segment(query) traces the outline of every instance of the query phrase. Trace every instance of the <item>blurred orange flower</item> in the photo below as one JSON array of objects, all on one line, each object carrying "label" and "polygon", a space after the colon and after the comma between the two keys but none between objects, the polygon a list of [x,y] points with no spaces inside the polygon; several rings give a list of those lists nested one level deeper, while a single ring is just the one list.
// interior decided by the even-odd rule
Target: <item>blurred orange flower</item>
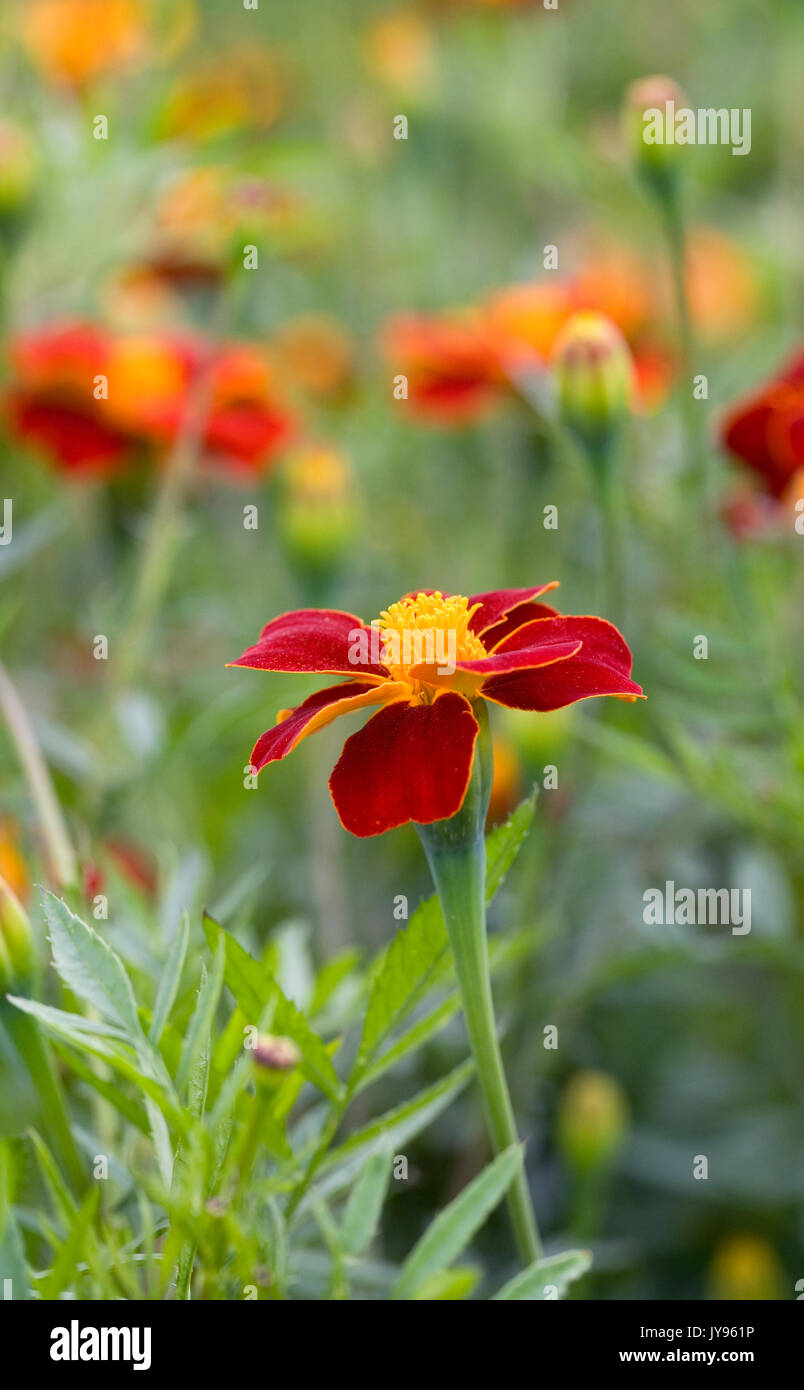
[{"label": "blurred orange flower", "polygon": [[[558,337],[570,317],[579,312],[602,313],[620,329],[634,358],[637,409],[650,411],[661,405],[673,383],[677,371],[673,341],[672,295],[650,263],[630,248],[607,245],[585,260],[574,274],[507,286],[464,309],[430,315],[405,313],[392,318],[385,329],[385,349],[394,372],[408,377],[408,395],[419,414],[446,425],[471,423],[524,384],[528,377],[547,370]],[[688,285],[696,327],[707,339],[728,338],[756,318],[759,304],[758,282],[747,257],[733,242],[714,230],[702,227],[691,234],[688,256]]]},{"label": "blurred orange flower", "polygon": [[486,823],[488,829],[501,823],[510,815],[521,799],[523,784],[522,771],[517,754],[512,744],[496,733],[492,737],[493,749],[493,777]]},{"label": "blurred orange flower", "polygon": [[409,398],[420,414],[442,424],[458,425],[472,422],[495,406],[500,398],[500,369],[487,319],[478,312],[469,311],[450,315],[399,314],[386,325],[385,350],[394,372],[407,377]]},{"label": "blurred orange flower", "polygon": [[688,239],[686,258],[686,282],[692,318],[698,335],[710,341],[723,342],[746,330],[758,317],[761,305],[760,287],[756,273],[749,257],[738,244],[714,228],[702,226],[692,230]]},{"label": "blurred orange flower", "polygon": [[186,39],[194,27],[195,13],[192,0],[174,0],[169,9],[149,0],[26,0],[18,6],[20,36],[35,65],[47,80],[67,87],[82,88],[103,74],[115,72],[140,62],[158,47],[161,56],[173,51]]},{"label": "blurred orange flower", "polygon": [[306,314],[293,317],[281,325],[274,335],[273,343],[277,359],[289,380],[314,396],[335,397],[342,393],[352,379],[354,368],[354,356],[351,342],[344,328],[333,318],[320,314]]},{"label": "blurred orange flower", "polygon": [[24,901],[30,892],[30,881],[25,862],[18,847],[18,837],[13,822],[7,819],[0,821],[0,879],[4,879],[19,900]]}]

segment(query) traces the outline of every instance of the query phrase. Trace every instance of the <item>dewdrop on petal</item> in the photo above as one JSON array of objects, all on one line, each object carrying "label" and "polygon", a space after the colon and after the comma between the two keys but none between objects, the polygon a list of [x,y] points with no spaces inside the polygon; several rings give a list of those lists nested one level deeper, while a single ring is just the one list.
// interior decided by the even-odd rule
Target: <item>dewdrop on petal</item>
[{"label": "dewdrop on petal", "polygon": [[257,1071],[257,1079],[262,1085],[274,1086],[280,1084],[286,1075],[297,1067],[301,1060],[301,1054],[295,1043],[288,1037],[265,1034],[260,1034],[253,1049],[253,1056]]},{"label": "dewdrop on petal", "polygon": [[[626,141],[638,171],[658,193],[665,194],[676,177],[682,148],[672,139],[674,113],[688,105],[685,93],[672,78],[662,75],[653,75],[638,80],[630,85],[626,93],[623,118]],[[671,115],[667,121],[668,104]],[[658,131],[662,140],[655,139]]]},{"label": "dewdrop on petal", "polygon": [[29,919],[16,895],[5,880],[0,876],[0,996],[26,986],[33,973],[35,960],[34,941]]},{"label": "dewdrop on petal", "polygon": [[559,1101],[557,1117],[557,1135],[558,1145],[571,1167],[580,1172],[587,1172],[610,1165],[623,1145],[628,1130],[628,1106],[624,1091],[616,1079],[600,1071],[589,1070],[576,1073],[567,1084]]},{"label": "dewdrop on petal", "polygon": [[573,314],[559,335],[554,349],[553,364],[561,414],[568,428],[587,445],[606,444],[627,417],[633,396],[634,382],[633,361],[625,339],[615,324],[604,315],[592,311]]}]

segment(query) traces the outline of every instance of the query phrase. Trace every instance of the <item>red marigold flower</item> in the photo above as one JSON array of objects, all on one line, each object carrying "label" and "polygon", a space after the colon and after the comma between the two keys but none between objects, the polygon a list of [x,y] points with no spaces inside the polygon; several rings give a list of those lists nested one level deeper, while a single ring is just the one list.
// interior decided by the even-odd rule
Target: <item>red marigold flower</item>
[{"label": "red marigold flower", "polygon": [[733,407],[724,420],[721,429],[721,439],[726,448],[758,476],[766,492],[775,499],[782,499],[794,477],[804,466],[804,352],[797,355],[780,373],[759,391]]},{"label": "red marigold flower", "polygon": [[643,696],[640,686],[631,680],[631,652],[616,627],[597,616],[563,616],[539,600],[554,584],[495,591],[467,597],[422,591],[404,596],[368,627],[353,614],[332,610],[307,609],[283,614],[265,626],[258,642],[230,665],[277,672],[318,673],[349,677],[308,697],[298,707],[281,711],[276,726],[262,735],[250,755],[255,772],[289,754],[302,739],[342,715],[370,706],[381,706],[362,729],[347,740],[329,783],[334,804],[344,827],[359,836],[372,836],[412,821],[427,824],[452,817],[462,805],[471,774],[478,723],[473,709],[483,700],[521,710],[551,711],[588,697],[608,695],[631,701]]},{"label": "red marigold flower", "polygon": [[[12,431],[42,449],[56,465],[78,475],[112,476],[132,461],[137,448],[164,451],[177,439],[186,418],[191,393],[201,374],[206,373],[206,419],[202,435],[203,454],[232,474],[262,472],[275,461],[279,450],[294,432],[295,423],[276,391],[271,360],[252,344],[225,344],[215,349],[200,336],[159,333],[114,336],[91,324],[69,323],[19,333],[12,339],[9,354],[15,380],[4,401]],[[102,390],[95,385],[103,377],[107,385]]]},{"label": "red marigold flower", "polygon": [[57,465],[75,474],[104,476],[118,471],[130,458],[133,442],[130,434],[93,394],[96,376],[108,375],[111,345],[110,336],[89,323],[74,322],[20,332],[10,339],[9,356],[15,381],[4,402],[6,416],[13,432],[42,450]]}]

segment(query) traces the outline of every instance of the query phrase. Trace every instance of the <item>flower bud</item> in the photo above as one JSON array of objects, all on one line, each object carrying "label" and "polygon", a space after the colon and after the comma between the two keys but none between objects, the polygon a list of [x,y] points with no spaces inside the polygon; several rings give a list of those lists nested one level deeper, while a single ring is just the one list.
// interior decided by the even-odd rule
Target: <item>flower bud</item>
[{"label": "flower bud", "polygon": [[560,1099],[557,1117],[557,1137],[559,1146],[571,1166],[580,1173],[610,1166],[623,1144],[628,1129],[628,1107],[625,1095],[619,1083],[612,1077],[602,1072],[589,1070],[576,1073],[569,1081]]},{"label": "flower bud", "polygon": [[714,1253],[710,1269],[710,1281],[712,1298],[737,1301],[774,1300],[783,1298],[784,1274],[778,1254],[772,1245],[762,1237],[748,1234],[732,1236],[720,1242]]},{"label": "flower bud", "polygon": [[27,984],[33,974],[35,959],[34,942],[29,919],[16,895],[4,879],[0,876],[0,995],[19,989]]},{"label": "flower bud", "polygon": [[258,1079],[262,1085],[276,1086],[284,1079],[285,1075],[296,1068],[301,1060],[301,1054],[295,1043],[288,1037],[265,1034],[260,1034],[253,1049],[253,1055],[257,1070]]},{"label": "flower bud", "polygon": [[9,120],[0,120],[0,221],[18,214],[28,204],[34,189],[36,166],[32,143],[23,127]]},{"label": "flower bud", "polygon": [[300,568],[317,573],[327,571],[338,563],[349,547],[357,527],[358,511],[351,469],[346,459],[334,449],[323,446],[313,446],[296,453],[288,459],[281,478],[281,497],[278,511],[280,534],[292,558]]},{"label": "flower bud", "polygon": [[671,78],[660,74],[636,80],[627,90],[624,109],[625,137],[639,172],[658,193],[667,194],[677,175],[680,147],[672,137],[675,112],[687,106],[687,98],[683,91]]},{"label": "flower bud", "polygon": [[587,445],[605,444],[626,418],[632,397],[634,378],[631,354],[623,336],[614,323],[603,314],[582,311],[571,316],[557,339],[553,361],[561,412],[567,426]]}]

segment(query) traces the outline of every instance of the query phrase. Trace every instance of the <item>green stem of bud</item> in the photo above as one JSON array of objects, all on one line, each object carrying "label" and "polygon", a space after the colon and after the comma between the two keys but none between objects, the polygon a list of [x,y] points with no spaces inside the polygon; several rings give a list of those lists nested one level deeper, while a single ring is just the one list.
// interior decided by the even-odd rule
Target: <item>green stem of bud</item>
[{"label": "green stem of bud", "polygon": [[[480,724],[471,779],[462,807],[452,819],[416,826],[428,860],[450,938],[460,990],[465,1021],[481,1091],[487,1128],[495,1154],[519,1141],[497,1036],[488,962],[485,901],[485,850],[484,829],[492,778],[492,755],[487,713],[482,702],[473,710]],[[508,1192],[507,1201],[518,1249],[525,1265],[539,1259],[542,1251],[525,1173],[521,1170]]]}]

